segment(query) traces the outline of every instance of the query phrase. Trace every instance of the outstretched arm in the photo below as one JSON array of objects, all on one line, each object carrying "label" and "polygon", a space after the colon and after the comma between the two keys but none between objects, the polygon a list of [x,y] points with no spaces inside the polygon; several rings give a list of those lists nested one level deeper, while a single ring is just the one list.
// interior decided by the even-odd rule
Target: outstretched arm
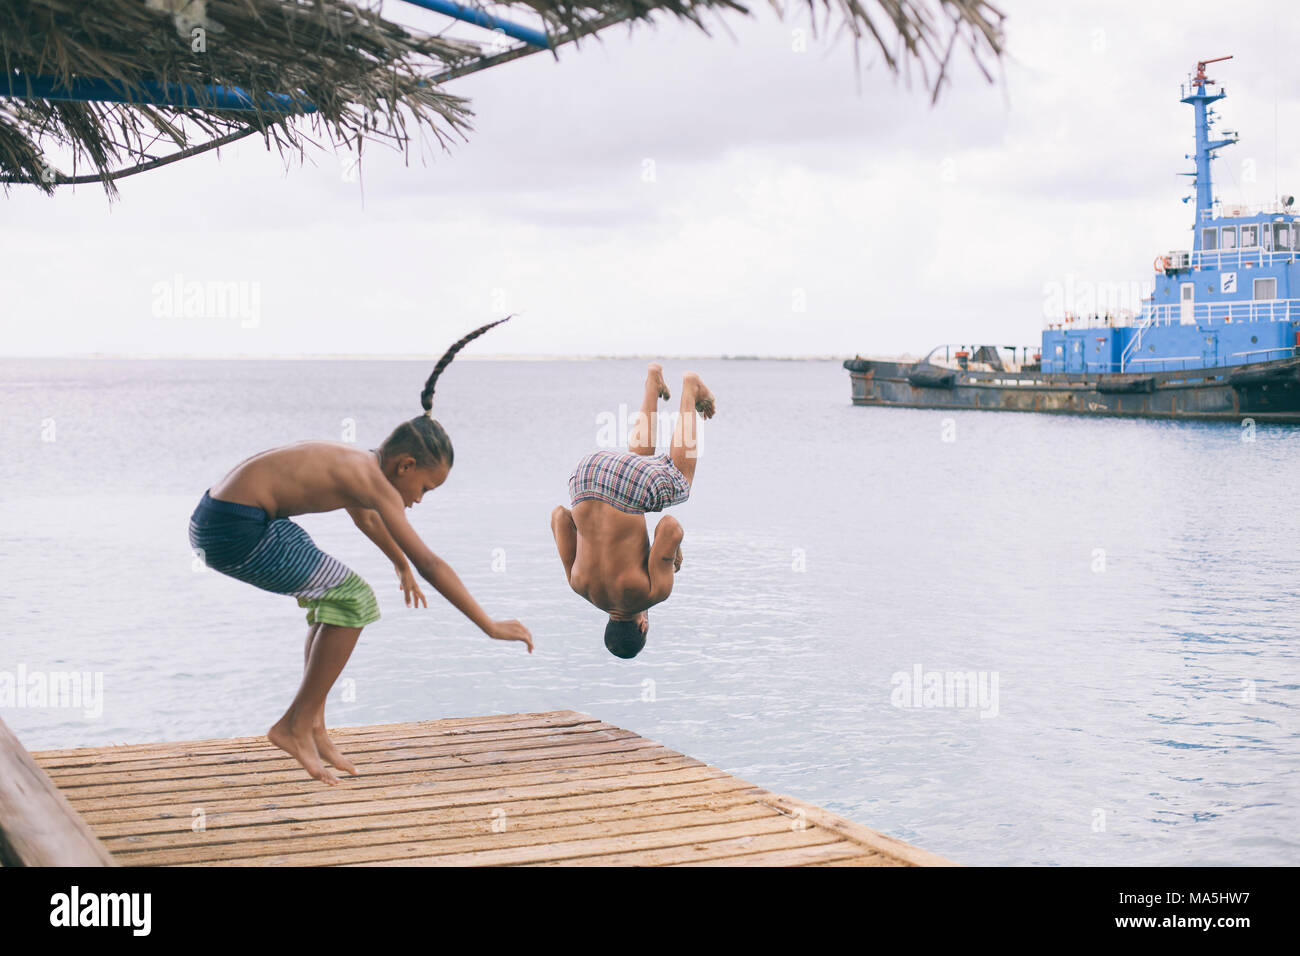
[{"label": "outstretched arm", "polygon": [[651,585],[650,598],[652,603],[659,603],[666,599],[672,591],[675,572],[679,566],[680,546],[684,533],[680,523],[670,515],[662,518],[656,526],[654,539],[648,560],[648,571]]},{"label": "outstretched arm", "polygon": [[399,580],[399,587],[403,591],[405,602],[408,607],[419,607],[422,603],[427,608],[427,600],[417,584],[405,555],[387,530],[378,512],[365,508],[347,507],[346,510],[358,528],[392,561]]},{"label": "outstretched arm", "polygon": [[576,559],[577,541],[576,526],[573,521],[571,512],[562,506],[558,506],[551,512],[551,527],[560,557],[565,570],[566,578],[571,578],[572,567]]},{"label": "outstretched arm", "polygon": [[407,566],[407,558],[387,530],[382,519],[376,511],[366,508],[349,507],[345,509],[358,528],[399,568]]},{"label": "outstretched arm", "polygon": [[401,497],[379,473],[377,481],[370,479],[360,491],[361,504],[377,512],[387,532],[418,572],[448,601],[490,637],[501,640],[516,640],[524,642],[531,653],[533,649],[531,634],[518,620],[496,621],[490,618],[468,591],[452,568],[428,548],[416,533],[406,518]]}]

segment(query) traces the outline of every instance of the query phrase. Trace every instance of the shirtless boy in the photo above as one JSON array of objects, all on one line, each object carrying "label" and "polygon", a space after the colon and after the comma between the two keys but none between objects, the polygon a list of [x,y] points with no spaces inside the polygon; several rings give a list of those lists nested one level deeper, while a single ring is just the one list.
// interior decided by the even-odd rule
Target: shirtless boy
[{"label": "shirtless boy", "polygon": [[641,407],[627,452],[599,451],[582,459],[568,482],[572,508],[556,507],[551,514],[551,528],[571,589],[610,615],[604,638],[608,651],[621,658],[634,658],[644,647],[648,630],[648,608],[665,600],[672,591],[674,575],[682,566],[682,525],[670,515],[657,523],[653,544],[648,537],[645,515],[686,501],[693,482],[697,460],[697,415],[709,420],[715,413],[715,397],[694,372],[683,376],[680,411],[668,454],[655,455],[658,400],[671,398],[659,364],[649,364]]},{"label": "shirtless boy", "polygon": [[313,778],[334,786],[340,781],[325,765],[356,775],[358,769],[336,749],[325,730],[324,707],[328,692],[345,666],[363,628],[380,617],[374,593],[360,577],[319,549],[291,516],[345,509],[358,527],[393,562],[407,606],[428,605],[412,573],[412,567],[444,597],[492,639],[524,642],[532,653],[531,633],[517,620],[492,620],[472,597],[453,570],[420,540],[404,513],[445,482],[455,457],[449,437],[430,413],[435,380],[460,348],[491,325],[475,331],[452,347],[435,368],[420,398],[426,413],[398,426],[378,449],[366,452],[344,444],[310,441],[269,450],[244,461],[205,493],[188,525],[191,545],[211,568],[268,591],[295,596],[308,611],[304,677],[292,704],[268,733],[268,740],[297,760]]}]

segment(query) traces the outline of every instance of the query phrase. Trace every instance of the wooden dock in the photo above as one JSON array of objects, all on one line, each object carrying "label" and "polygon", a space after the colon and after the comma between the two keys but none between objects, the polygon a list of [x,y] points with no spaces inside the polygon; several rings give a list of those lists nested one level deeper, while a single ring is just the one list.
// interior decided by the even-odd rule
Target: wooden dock
[{"label": "wooden dock", "polygon": [[[331,730],[334,740],[362,772],[331,789],[309,778],[296,763],[259,737],[45,751],[30,755],[118,865],[620,865],[877,866],[950,865],[946,860],[801,801],[769,792],[628,731],[574,711],[462,718]],[[0,818],[0,838],[13,828]]]}]

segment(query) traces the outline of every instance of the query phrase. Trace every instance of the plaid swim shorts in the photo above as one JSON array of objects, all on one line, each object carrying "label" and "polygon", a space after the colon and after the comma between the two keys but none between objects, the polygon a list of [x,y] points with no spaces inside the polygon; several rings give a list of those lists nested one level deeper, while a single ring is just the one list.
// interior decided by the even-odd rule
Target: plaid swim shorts
[{"label": "plaid swim shorts", "polygon": [[667,454],[644,456],[629,452],[599,451],[587,456],[580,461],[569,480],[569,490],[572,504],[591,499],[600,500],[621,511],[634,514],[659,511],[687,500],[690,492],[690,483]]}]

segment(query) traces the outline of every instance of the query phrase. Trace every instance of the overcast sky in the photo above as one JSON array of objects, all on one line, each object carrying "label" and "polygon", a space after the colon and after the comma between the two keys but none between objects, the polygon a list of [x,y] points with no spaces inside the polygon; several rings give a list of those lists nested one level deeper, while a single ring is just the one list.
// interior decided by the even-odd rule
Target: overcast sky
[{"label": "overcast sky", "polygon": [[[1189,179],[1193,110],[1178,102],[1179,87],[1199,58],[1235,54],[1209,72],[1228,89],[1220,126],[1242,136],[1214,165],[1217,196],[1227,202],[1267,202],[1278,192],[1300,194],[1300,73],[1286,44],[1300,29],[1300,8],[1291,0],[1159,3],[1006,1],[1008,53],[994,85],[964,68],[933,109],[919,83],[909,89],[869,56],[858,75],[848,42],[814,41],[807,53],[792,52],[791,30],[808,23],[803,10],[782,21],[764,5],[710,37],[666,17],[630,33],[622,26],[553,58],[542,54],[455,81],[448,88],[472,99],[476,129],[450,151],[368,152],[358,182],[345,155],[317,151],[289,165],[257,139],[120,182],[121,200],[110,205],[95,185],[61,190],[53,200],[21,186],[0,199],[0,354],[429,355],[475,325],[511,311],[521,316],[476,347],[480,354],[832,355],[922,353],[940,342],[1036,343],[1047,307],[1147,284],[1156,253],[1190,246]],[[224,315],[192,314],[168,293],[197,282],[204,289],[234,282],[244,298]],[[387,0],[386,14],[409,23],[439,23]]]}]

